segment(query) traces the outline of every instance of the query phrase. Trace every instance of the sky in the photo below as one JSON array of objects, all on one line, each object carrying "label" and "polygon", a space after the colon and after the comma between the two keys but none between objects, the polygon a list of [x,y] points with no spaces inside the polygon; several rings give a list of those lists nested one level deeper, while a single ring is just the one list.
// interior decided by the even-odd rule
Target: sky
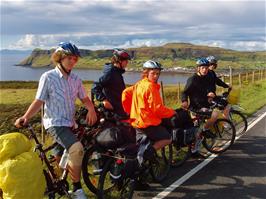
[{"label": "sky", "polygon": [[79,48],[96,50],[97,49],[108,49],[116,47],[125,48],[148,46],[158,46],[173,42],[180,42],[219,47],[236,50],[247,51],[266,50],[266,9],[265,0],[235,0],[233,1],[225,0],[141,0],[38,0],[1,0],[1,49],[30,50],[36,48],[48,49],[56,46],[62,41],[70,41],[75,43]]}]

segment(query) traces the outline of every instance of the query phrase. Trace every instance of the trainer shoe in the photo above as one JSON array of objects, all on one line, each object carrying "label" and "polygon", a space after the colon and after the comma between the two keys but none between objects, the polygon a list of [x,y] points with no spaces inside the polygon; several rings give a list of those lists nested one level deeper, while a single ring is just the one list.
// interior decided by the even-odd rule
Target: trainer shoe
[{"label": "trainer shoe", "polygon": [[87,198],[83,190],[84,189],[80,189],[76,190],[76,191],[71,193],[72,199],[87,199]]}]

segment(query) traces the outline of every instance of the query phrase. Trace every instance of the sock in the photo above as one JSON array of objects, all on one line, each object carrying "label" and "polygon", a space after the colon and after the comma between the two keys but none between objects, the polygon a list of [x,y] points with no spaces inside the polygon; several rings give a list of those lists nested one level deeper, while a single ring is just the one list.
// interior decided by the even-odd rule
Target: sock
[{"label": "sock", "polygon": [[74,192],[79,189],[81,189],[81,185],[80,181],[78,182],[73,183],[73,192]]}]

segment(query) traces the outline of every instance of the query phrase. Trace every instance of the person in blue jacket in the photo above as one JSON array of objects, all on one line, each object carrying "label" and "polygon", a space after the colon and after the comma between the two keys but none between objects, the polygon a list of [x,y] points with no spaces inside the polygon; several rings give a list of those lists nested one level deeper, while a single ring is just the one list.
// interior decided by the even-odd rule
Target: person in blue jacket
[{"label": "person in blue jacket", "polygon": [[111,63],[106,63],[104,68],[103,70],[103,74],[99,79],[99,80],[94,82],[91,90],[92,94],[98,101],[102,102],[105,108],[108,109],[122,117],[126,117],[127,115],[123,109],[121,101],[122,91],[126,88],[123,76],[123,72],[124,73],[129,61],[131,58],[129,54],[126,50],[122,49],[114,49],[112,58],[111,59]]}]

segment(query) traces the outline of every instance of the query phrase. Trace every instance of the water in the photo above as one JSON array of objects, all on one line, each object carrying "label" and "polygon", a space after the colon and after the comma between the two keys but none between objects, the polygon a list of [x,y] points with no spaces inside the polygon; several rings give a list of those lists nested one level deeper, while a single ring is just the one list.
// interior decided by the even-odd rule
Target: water
[{"label": "water", "polygon": [[[52,68],[34,68],[18,66],[14,66],[27,56],[27,54],[18,54],[6,55],[1,54],[0,81],[38,81],[42,73]],[[170,84],[185,83],[189,75],[170,72],[162,72],[159,81],[163,81],[164,84]],[[82,80],[86,80],[95,81],[101,76],[102,72],[101,70],[72,69]],[[139,72],[127,72],[123,74],[126,84],[132,84],[139,80],[141,76]]]}]

